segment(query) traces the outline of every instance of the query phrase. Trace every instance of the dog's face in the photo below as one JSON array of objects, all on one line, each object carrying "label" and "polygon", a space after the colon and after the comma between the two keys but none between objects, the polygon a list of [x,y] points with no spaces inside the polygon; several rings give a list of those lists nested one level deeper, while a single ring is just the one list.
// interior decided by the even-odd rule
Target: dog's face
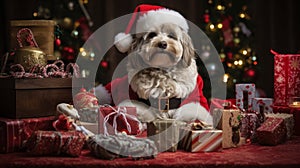
[{"label": "dog's face", "polygon": [[167,68],[172,67],[178,65],[180,61],[183,66],[189,66],[194,56],[194,51],[192,43],[190,38],[187,33],[184,32],[181,28],[174,24],[164,24],[158,27],[153,27],[150,31],[145,33],[137,34],[134,42],[131,49],[131,52],[136,52],[142,61],[147,65],[151,67],[163,68]]}]

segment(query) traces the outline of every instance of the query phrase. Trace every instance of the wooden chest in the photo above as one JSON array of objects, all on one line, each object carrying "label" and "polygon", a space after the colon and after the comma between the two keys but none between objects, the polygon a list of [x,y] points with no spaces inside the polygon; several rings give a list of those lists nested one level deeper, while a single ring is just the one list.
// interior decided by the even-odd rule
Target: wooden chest
[{"label": "wooden chest", "polygon": [[[47,116],[56,115],[56,107],[58,103],[72,103],[72,78],[54,78],[32,79],[24,79],[4,78],[0,78],[0,116],[14,119],[19,118],[42,117]],[[74,90],[79,89],[83,85],[79,84],[75,86],[73,81]]]}]

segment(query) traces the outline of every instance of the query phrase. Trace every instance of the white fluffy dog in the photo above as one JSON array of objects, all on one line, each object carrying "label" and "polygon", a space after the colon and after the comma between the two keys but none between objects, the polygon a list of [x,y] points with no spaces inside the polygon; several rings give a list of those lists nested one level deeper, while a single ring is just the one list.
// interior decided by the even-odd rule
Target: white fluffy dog
[{"label": "white fluffy dog", "polygon": [[[119,106],[133,106],[137,108],[138,119],[143,122],[149,122],[157,119],[170,118],[187,122],[195,120],[200,120],[208,124],[212,124],[212,118],[208,111],[208,106],[207,101],[202,92],[203,82],[197,71],[193,45],[190,36],[177,25],[171,23],[167,23],[152,27],[149,32],[136,34],[128,52],[128,63],[127,68],[128,72],[128,76],[111,82],[106,88],[112,94],[113,102]],[[96,92],[104,93],[98,88],[96,88]],[[128,96],[121,96],[125,94]]]}]

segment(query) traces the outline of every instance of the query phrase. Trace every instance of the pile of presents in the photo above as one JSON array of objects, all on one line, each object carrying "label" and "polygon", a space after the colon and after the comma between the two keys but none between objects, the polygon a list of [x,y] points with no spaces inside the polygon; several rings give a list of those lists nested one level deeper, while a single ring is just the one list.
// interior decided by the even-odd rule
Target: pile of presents
[{"label": "pile of presents", "polygon": [[[293,134],[300,135],[300,102],[299,98],[300,92],[299,82],[300,74],[300,57],[282,55],[275,53],[275,65],[274,98],[255,98],[255,84],[236,84],[236,99],[232,100],[211,99],[211,114],[214,120],[214,125],[208,125],[200,121],[194,121],[189,123],[173,120],[157,120],[144,124],[137,120],[136,107],[114,107],[107,105],[98,105],[97,99],[93,93],[79,87],[86,86],[85,79],[79,79],[74,83],[74,79],[53,77],[45,78],[23,78],[0,77],[1,102],[0,123],[0,153],[25,151],[39,156],[44,155],[57,155],[80,156],[82,150],[86,147],[97,157],[104,159],[113,159],[121,156],[130,156],[134,158],[153,158],[160,152],[167,151],[174,152],[180,149],[190,152],[215,152],[223,149],[235,147],[250,143],[258,143],[264,145],[277,145],[291,138]],[[72,93],[78,87],[78,93],[72,98]]]}]

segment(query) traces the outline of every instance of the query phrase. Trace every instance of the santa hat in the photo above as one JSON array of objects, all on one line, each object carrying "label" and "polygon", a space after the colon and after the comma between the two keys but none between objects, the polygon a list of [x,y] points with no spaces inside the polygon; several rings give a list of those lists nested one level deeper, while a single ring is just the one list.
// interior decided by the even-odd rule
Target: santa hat
[{"label": "santa hat", "polygon": [[167,23],[172,23],[177,25],[182,28],[187,33],[189,28],[186,20],[182,15],[177,12],[173,10],[167,9],[163,7],[159,6],[149,5],[143,4],[138,6],[137,6],[134,11],[125,31],[116,35],[115,38],[114,43],[117,48],[120,52],[124,53],[128,51],[131,45],[133,39],[130,33],[135,33],[130,31],[132,31],[132,28],[135,24],[136,28],[135,29],[136,33],[147,32],[153,27],[156,26]]}]

